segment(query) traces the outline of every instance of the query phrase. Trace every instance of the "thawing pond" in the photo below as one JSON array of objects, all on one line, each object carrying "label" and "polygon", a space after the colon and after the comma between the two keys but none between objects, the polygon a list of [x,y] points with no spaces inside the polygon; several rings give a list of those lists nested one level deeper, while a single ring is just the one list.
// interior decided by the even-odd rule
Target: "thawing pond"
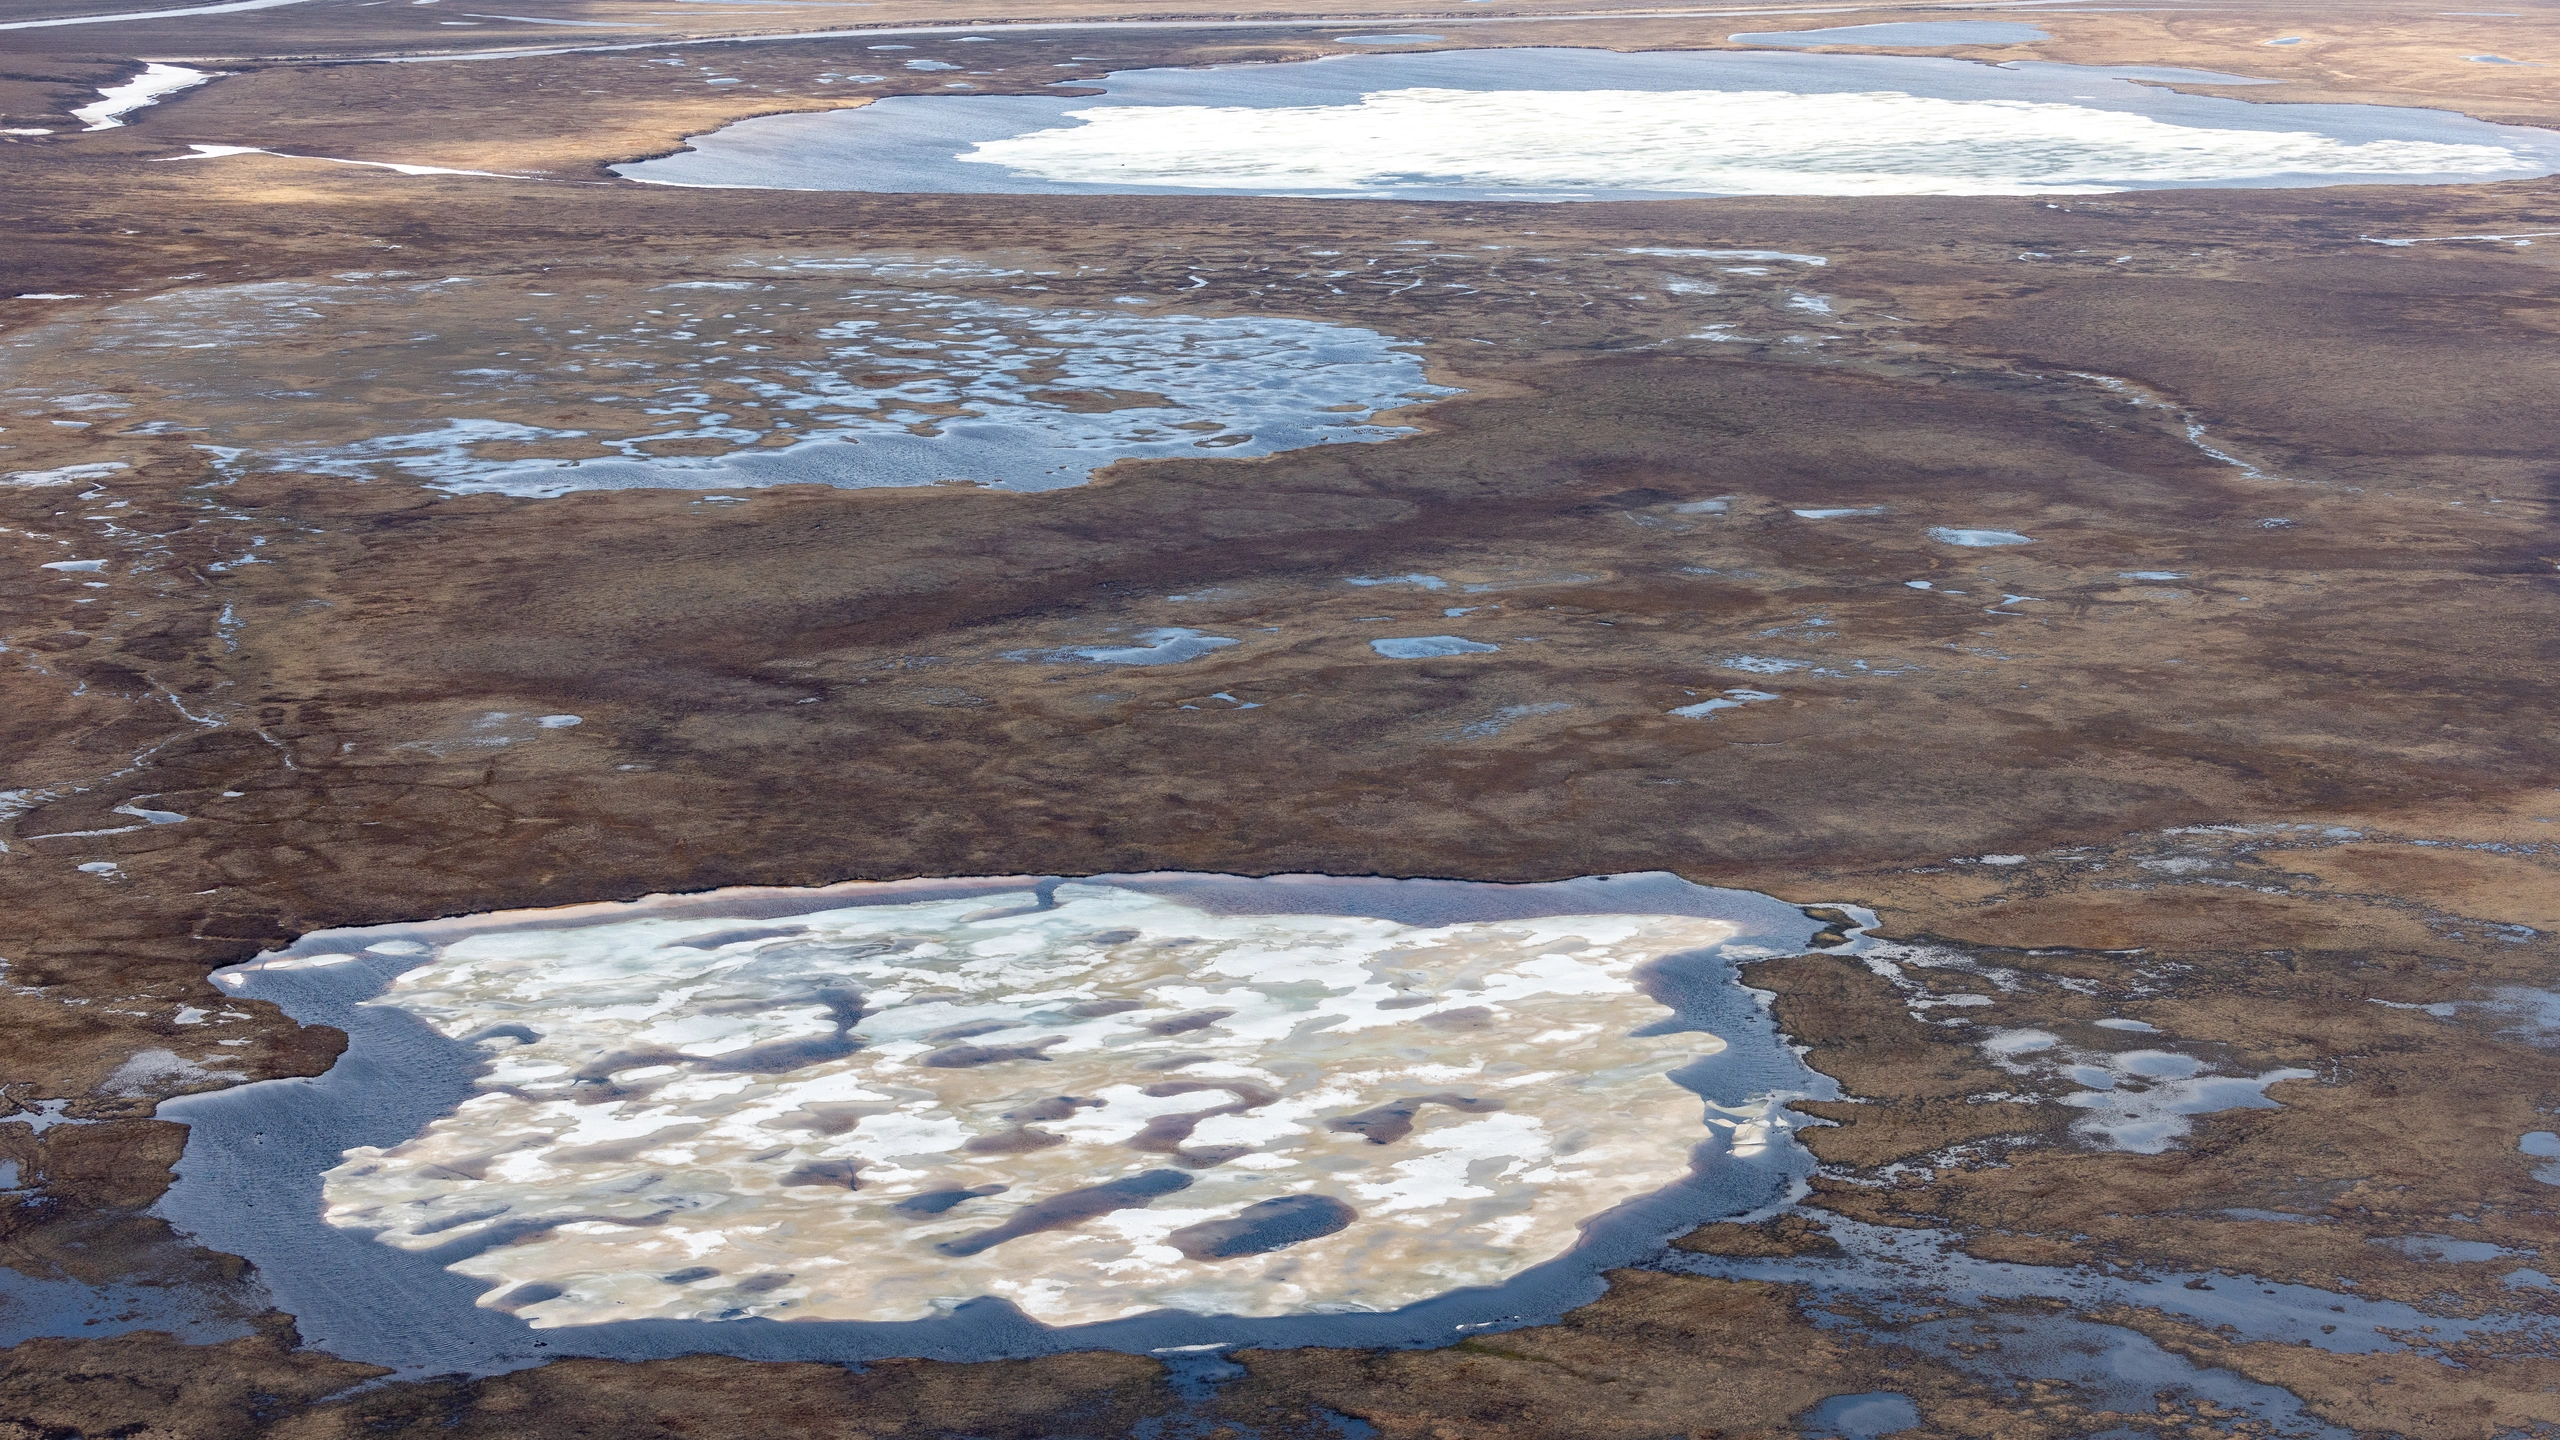
[{"label": "thawing pond", "polygon": [[[679,281],[618,299],[519,293],[525,311],[494,325],[468,278],[349,271],[324,279],[185,288],[117,303],[38,333],[79,358],[72,382],[118,392],[79,401],[121,411],[125,392],[177,394],[188,407],[135,433],[192,433],[223,474],[281,470],[364,479],[410,478],[446,492],[548,497],[585,490],[659,488],[715,491],[801,483],[857,488],[964,482],[1023,492],[1076,486],[1120,460],[1260,457],[1318,445],[1380,442],[1416,433],[1392,412],[1459,393],[1430,382],[1411,344],[1371,328],[1292,318],[1160,311],[1144,296],[1111,310],[1005,303],[900,285],[917,278],[1012,279],[1025,295],[1045,290],[1034,274],[953,258],[846,254],[735,263],[728,279]],[[19,389],[21,415],[62,402]]]},{"label": "thawing pond", "polygon": [[972,1358],[1084,1347],[1440,1343],[1491,1324],[1535,1323],[1598,1294],[1601,1270],[1645,1258],[1671,1233],[1777,1201],[1809,1167],[1782,1101],[1834,1091],[1798,1061],[1733,966],[1843,938],[1790,904],[1652,873],[1536,885],[1165,874],[1066,880],[1022,877],[731,891],[322,933],[217,975],[224,988],[349,1032],[351,1048],[327,1074],[171,1101],[161,1111],[193,1127],[163,1214],[202,1242],[251,1258],[310,1344],[412,1373],[500,1369],[569,1354]]},{"label": "thawing pond", "polygon": [[2266,104],[2178,93],[2147,82],[2268,83],[2192,70],[1761,52],[1522,49],[1332,56],[1310,62],[1114,73],[1103,96],[901,96],[852,110],[756,118],[695,138],[678,154],[615,168],[627,178],[664,184],[890,192],[1246,194],[1453,200],[1598,200],[1738,194],[1823,195],[2072,194],[2160,188],[2467,182],[2542,176],[2560,168],[2560,142],[2541,130],[2489,124],[2448,112],[2371,106]]}]

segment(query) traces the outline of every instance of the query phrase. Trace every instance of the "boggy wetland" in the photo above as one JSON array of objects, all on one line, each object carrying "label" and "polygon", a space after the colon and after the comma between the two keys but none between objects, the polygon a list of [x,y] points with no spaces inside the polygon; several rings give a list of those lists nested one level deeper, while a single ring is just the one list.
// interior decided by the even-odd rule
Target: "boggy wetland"
[{"label": "boggy wetland", "polygon": [[1756,13],[1380,7],[1340,16],[549,1],[511,17],[329,1],[125,17],[14,0],[0,165],[13,166],[0,329],[0,529],[8,686],[0,894],[0,1434],[1154,1436],[2529,1435],[2559,1423],[2551,1217],[2560,1182],[2551,668],[2552,27],[2389,7]]}]

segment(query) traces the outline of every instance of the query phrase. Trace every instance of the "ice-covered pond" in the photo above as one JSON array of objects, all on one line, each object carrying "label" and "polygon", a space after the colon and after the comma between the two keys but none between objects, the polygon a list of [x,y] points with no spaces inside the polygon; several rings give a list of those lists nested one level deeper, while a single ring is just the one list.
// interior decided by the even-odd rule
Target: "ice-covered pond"
[{"label": "ice-covered pond", "polygon": [[228,990],[349,1031],[351,1048],[328,1074],[168,1102],[192,1134],[163,1213],[201,1240],[252,1259],[311,1344],[415,1372],[498,1368],[563,1354],[946,1355],[1214,1343],[1424,1343],[1590,1299],[1601,1269],[1643,1258],[1671,1232],[1778,1200],[1808,1167],[1782,1100],[1832,1089],[1798,1060],[1732,966],[1804,948],[1824,925],[1772,898],[1644,874],[1521,886],[1445,882],[1153,875],[1074,880],[1011,878],[737,891],[323,933],[218,975]]},{"label": "ice-covered pond", "polygon": [[2541,130],[2489,124],[2445,111],[2348,105],[2265,104],[2169,91],[2160,83],[2262,84],[2203,71],[1764,51],[1641,52],[1525,48],[1329,56],[1315,61],[1113,73],[1104,96],[904,96],[849,110],[755,118],[691,140],[685,152],[616,168],[628,178],[664,184],[894,192],[1250,194],[1458,200],[1588,200],[1720,195],[2069,194],[2157,188],[2464,182],[2541,176],[2560,168],[2560,143]]}]

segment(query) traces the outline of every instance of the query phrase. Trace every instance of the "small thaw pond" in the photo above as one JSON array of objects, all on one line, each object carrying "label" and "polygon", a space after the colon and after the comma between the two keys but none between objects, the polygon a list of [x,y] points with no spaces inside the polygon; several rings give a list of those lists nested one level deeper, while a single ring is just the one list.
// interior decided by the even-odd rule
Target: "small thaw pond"
[{"label": "small thaw pond", "polygon": [[1113,73],[1104,96],[904,96],[852,110],[755,118],[691,140],[686,152],[615,168],[629,179],[680,185],[895,192],[1247,194],[1454,200],[1601,200],[1736,194],[1830,195],[2061,194],[2159,188],[2461,182],[2522,178],[2560,170],[2560,142],[2541,130],[2488,124],[2444,111],[2346,105],[2264,104],[2185,94],[2138,82],[2271,83],[2190,70],[1779,52],[1645,52],[1527,49],[1340,55],[1307,62]]},{"label": "small thaw pond", "polygon": [[1782,1101],[1835,1092],[1785,1045],[1734,964],[1804,949],[1823,927],[1793,905],[1652,873],[1538,885],[1160,874],[1076,880],[1009,878],[744,890],[330,932],[218,974],[224,988],[348,1030],[351,1048],[327,1074],[170,1101],[161,1112],[193,1127],[162,1215],[204,1243],[250,1258],[312,1345],[413,1373],[502,1369],[568,1354],[970,1358],[1100,1347],[1438,1343],[1489,1325],[1531,1323],[1598,1295],[1602,1269],[1646,1258],[1671,1233],[1777,1201],[1810,1167]]}]

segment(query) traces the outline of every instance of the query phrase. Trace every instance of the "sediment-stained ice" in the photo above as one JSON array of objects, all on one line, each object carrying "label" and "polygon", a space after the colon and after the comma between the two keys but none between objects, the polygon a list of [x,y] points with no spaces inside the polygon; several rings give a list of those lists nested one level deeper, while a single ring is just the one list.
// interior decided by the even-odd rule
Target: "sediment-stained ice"
[{"label": "sediment-stained ice", "polygon": [[[1645,962],[1719,945],[1739,932],[1725,919],[1614,913],[1425,926],[1333,915],[1222,915],[1108,883],[801,913],[779,922],[637,913],[495,928],[447,940],[376,999],[490,1055],[469,1099],[403,1144],[352,1149],[325,1179],[326,1219],[495,1283],[481,1301],[546,1327],[646,1318],[914,1319],[994,1295],[1053,1325],[1167,1309],[1244,1315],[1392,1309],[1460,1287],[1497,1283],[1572,1246],[1579,1222],[1686,1176],[1707,1106],[1666,1074],[1725,1045],[1705,1032],[1644,1034],[1671,1014],[1643,985]],[[1723,1118],[1767,1131],[1771,1116]]]}]

